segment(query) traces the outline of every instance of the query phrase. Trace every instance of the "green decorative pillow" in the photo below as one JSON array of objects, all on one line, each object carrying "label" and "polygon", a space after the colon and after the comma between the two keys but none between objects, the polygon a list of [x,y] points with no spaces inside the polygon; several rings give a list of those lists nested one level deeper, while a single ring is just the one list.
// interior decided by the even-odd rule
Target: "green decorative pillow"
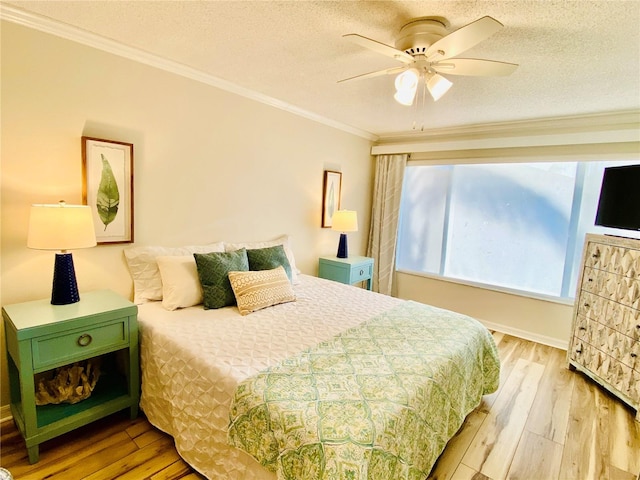
[{"label": "green decorative pillow", "polygon": [[215,252],[204,254],[194,253],[194,256],[203,293],[203,301],[204,309],[215,309],[236,304],[235,296],[228,277],[229,271],[249,271],[249,266],[246,249],[245,248],[231,252]]},{"label": "green decorative pillow", "polygon": [[264,308],[284,303],[296,301],[292,286],[282,266],[280,266],[275,269],[259,271],[239,272],[229,272],[229,279],[236,297],[238,307],[242,316]]},{"label": "green decorative pillow", "polygon": [[283,245],[276,245],[270,247],[246,250],[249,264],[249,270],[254,271],[271,270],[281,266],[283,267],[289,280],[292,281],[292,270],[284,249]]}]

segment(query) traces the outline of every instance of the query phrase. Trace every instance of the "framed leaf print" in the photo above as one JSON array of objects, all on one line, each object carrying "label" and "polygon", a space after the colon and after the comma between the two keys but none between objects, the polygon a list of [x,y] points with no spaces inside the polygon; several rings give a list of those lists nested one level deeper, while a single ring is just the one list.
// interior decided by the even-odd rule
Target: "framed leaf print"
[{"label": "framed leaf print", "polygon": [[333,171],[324,171],[323,191],[322,214],[322,228],[330,228],[332,225],[332,218],[334,214],[340,207],[340,198],[342,173]]},{"label": "framed leaf print", "polygon": [[90,205],[93,215],[97,244],[129,243],[133,242],[133,144],[82,136],[83,204]]}]

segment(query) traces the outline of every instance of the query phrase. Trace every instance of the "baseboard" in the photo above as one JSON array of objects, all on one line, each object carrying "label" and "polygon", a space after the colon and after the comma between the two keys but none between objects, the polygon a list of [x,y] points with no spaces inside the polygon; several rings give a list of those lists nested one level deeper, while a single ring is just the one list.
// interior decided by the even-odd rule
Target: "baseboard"
[{"label": "baseboard", "polygon": [[556,338],[538,334],[505,325],[478,319],[482,324],[490,330],[496,331],[534,342],[553,347],[564,350],[568,350],[568,340],[561,340]]},{"label": "baseboard", "polygon": [[0,407],[0,422],[3,422],[12,418],[11,410],[9,405],[5,405]]}]

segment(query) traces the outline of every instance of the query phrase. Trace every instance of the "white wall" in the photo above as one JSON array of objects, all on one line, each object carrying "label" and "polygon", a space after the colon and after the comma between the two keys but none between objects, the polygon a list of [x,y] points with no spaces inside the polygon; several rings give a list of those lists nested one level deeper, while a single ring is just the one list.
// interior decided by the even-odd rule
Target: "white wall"
[{"label": "white wall", "polygon": [[[207,243],[222,240],[233,241],[270,239],[284,233],[291,234],[297,263],[304,273],[316,274],[318,256],[335,253],[339,234],[320,227],[323,169],[340,170],[343,174],[342,207],[358,210],[362,229],[350,236],[350,250],[355,254],[364,254],[368,229],[373,170],[368,140],[186,78],[31,29],[3,21],[1,28],[2,87],[1,176],[1,264],[0,303],[5,304],[50,297],[54,253],[26,249],[29,206],[33,203],[49,203],[64,199],[69,203],[82,203],[81,135],[134,143],[135,245],[178,245]],[[107,287],[130,298],[133,288],[122,252],[123,246],[118,245],[73,251],[80,292]],[[2,338],[2,405],[8,404],[4,342]]]},{"label": "white wall", "polygon": [[492,329],[560,348],[567,348],[572,317],[573,305],[564,304],[516,295],[413,274],[398,272],[396,276],[396,287],[398,297],[429,304],[468,315],[473,317]]}]

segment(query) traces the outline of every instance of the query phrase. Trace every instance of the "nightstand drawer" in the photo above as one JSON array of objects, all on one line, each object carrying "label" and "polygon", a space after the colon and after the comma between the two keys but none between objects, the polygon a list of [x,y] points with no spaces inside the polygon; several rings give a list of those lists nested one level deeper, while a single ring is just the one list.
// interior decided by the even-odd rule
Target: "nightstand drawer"
[{"label": "nightstand drawer", "polygon": [[85,328],[77,329],[59,334],[45,336],[32,339],[33,366],[35,370],[62,365],[103,353],[128,345],[129,339],[129,331],[128,318],[124,317],[119,319]]},{"label": "nightstand drawer", "polygon": [[372,278],[372,264],[365,264],[361,265],[354,265],[351,271],[350,282],[348,282],[352,284],[361,281],[367,280]]},{"label": "nightstand drawer", "polygon": [[318,273],[319,277],[347,284],[354,284],[360,282],[366,282],[366,288],[370,291],[372,286],[374,259],[369,257],[356,256],[347,258],[329,257],[320,257]]}]

